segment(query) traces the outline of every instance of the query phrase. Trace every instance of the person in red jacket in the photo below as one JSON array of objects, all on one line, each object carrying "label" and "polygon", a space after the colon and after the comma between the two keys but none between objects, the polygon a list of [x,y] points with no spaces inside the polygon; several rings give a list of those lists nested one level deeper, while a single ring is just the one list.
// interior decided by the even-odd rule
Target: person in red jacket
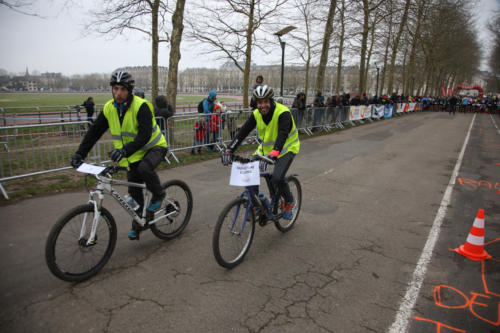
[{"label": "person in red jacket", "polygon": [[206,139],[206,134],[208,127],[204,116],[202,116],[194,123],[193,128],[195,132],[194,131],[194,136],[193,147],[191,151],[191,155],[194,155],[196,146],[198,146],[198,154],[201,154],[201,148],[204,143],[205,137]]},{"label": "person in red jacket", "polygon": [[220,130],[221,132],[222,124],[223,120],[221,116],[221,106],[217,103],[214,108],[214,112],[211,117],[210,120],[210,131],[212,134],[212,139],[211,143],[216,143],[218,138],[221,134]]}]

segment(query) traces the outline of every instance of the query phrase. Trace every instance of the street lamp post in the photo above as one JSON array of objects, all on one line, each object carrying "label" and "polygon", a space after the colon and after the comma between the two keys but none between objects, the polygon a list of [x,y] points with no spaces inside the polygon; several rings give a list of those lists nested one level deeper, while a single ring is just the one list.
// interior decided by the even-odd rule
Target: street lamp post
[{"label": "street lamp post", "polygon": [[285,44],[285,42],[281,40],[281,37],[287,33],[297,28],[294,26],[288,26],[273,34],[278,37],[282,51],[281,71],[280,92],[280,96],[283,97],[283,93],[284,75],[284,60],[285,52],[284,54],[286,42]]},{"label": "street lamp post", "polygon": [[379,79],[379,68],[377,64],[375,64],[377,72],[376,85],[376,94],[374,94],[378,97],[377,98],[379,97],[378,93]]}]

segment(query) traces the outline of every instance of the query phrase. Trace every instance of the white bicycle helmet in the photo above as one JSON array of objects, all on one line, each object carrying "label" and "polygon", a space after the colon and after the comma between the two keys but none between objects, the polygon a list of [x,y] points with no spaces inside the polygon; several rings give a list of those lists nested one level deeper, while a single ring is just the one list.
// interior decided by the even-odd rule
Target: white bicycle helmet
[{"label": "white bicycle helmet", "polygon": [[266,85],[262,85],[264,86],[260,86],[256,87],[253,93],[253,97],[257,100],[264,99],[268,99],[272,100],[274,96],[274,92],[272,88],[271,88]]}]

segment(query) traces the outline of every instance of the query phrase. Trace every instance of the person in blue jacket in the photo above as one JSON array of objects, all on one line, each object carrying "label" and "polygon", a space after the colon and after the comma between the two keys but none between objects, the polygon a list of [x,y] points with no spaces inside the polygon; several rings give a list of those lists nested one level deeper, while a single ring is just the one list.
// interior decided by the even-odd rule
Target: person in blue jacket
[{"label": "person in blue jacket", "polygon": [[[211,114],[213,113],[217,94],[215,91],[210,91],[208,97],[203,100],[203,114],[207,114],[206,119],[206,123],[209,124],[210,122]],[[206,134],[205,143],[209,143],[210,137],[210,127],[206,132]],[[215,148],[212,146],[207,146],[208,151],[209,150],[213,150]]]}]

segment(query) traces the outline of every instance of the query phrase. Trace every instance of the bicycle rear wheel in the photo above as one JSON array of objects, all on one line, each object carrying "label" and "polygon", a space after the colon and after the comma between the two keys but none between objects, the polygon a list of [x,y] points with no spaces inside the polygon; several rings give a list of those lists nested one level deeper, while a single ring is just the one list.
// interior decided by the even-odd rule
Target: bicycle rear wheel
[{"label": "bicycle rear wheel", "polygon": [[248,199],[244,198],[237,198],[229,203],[223,210],[219,216],[214,230],[212,242],[213,252],[218,263],[225,268],[232,268],[241,263],[249,249],[255,232],[255,218],[252,209],[249,209],[247,218],[245,219],[248,203]]},{"label": "bicycle rear wheel", "polygon": [[80,282],[88,279],[97,273],[108,261],[115,247],[117,234],[115,221],[109,211],[102,207],[98,225],[97,225],[94,242],[88,242],[94,218],[94,206],[90,204],[78,206],[72,209],[60,218],[52,228],[47,239],[45,249],[45,256],[48,267],[55,276],[65,281],[74,282]]},{"label": "bicycle rear wheel", "polygon": [[290,230],[294,225],[298,217],[300,211],[302,200],[302,195],[301,186],[299,180],[295,176],[291,176],[287,178],[289,187],[294,199],[294,203],[293,214],[291,219],[284,219],[283,217],[280,219],[275,221],[275,225],[277,229],[284,233]]},{"label": "bicycle rear wheel", "polygon": [[161,207],[155,214],[155,220],[164,214],[164,218],[150,225],[150,228],[154,235],[161,239],[168,240],[177,236],[182,232],[187,225],[190,219],[192,213],[193,201],[191,190],[186,183],[180,180],[172,180],[163,184],[162,186],[165,191],[166,195]]}]

